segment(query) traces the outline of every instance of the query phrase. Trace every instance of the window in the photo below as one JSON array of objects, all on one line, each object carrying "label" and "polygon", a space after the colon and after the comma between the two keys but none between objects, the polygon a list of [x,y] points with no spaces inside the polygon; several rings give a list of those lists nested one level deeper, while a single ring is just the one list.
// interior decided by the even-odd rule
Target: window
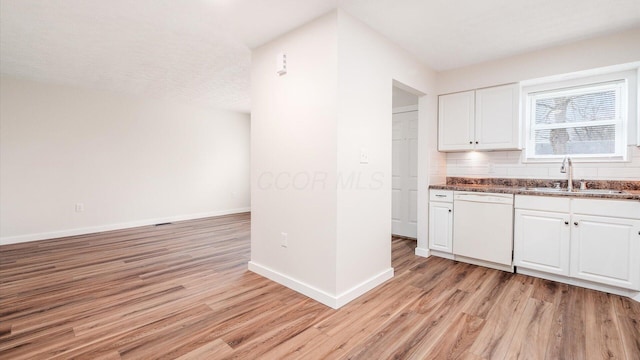
[{"label": "window", "polygon": [[568,155],[577,158],[607,158],[625,160],[626,148],[627,84],[626,79],[608,82],[583,85],[575,87],[531,92],[527,94],[527,128],[526,153],[527,159],[557,159]]}]

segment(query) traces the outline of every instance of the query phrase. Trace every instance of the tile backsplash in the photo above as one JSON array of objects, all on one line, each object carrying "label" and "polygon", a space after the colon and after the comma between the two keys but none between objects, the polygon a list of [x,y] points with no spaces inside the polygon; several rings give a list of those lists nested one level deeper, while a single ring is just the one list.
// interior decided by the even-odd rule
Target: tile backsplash
[{"label": "tile backsplash", "polygon": [[441,184],[445,183],[447,175],[447,153],[435,151],[430,151],[429,156],[429,184]]},{"label": "tile backsplash", "polygon": [[[446,153],[446,176],[451,177],[479,177],[502,178],[527,178],[566,179],[566,174],[560,173],[560,162],[548,163],[523,163],[521,157],[522,151],[495,151],[491,152],[470,152]],[[634,145],[629,147],[629,162],[586,162],[574,161],[574,179],[615,180],[640,180],[640,148]]]}]

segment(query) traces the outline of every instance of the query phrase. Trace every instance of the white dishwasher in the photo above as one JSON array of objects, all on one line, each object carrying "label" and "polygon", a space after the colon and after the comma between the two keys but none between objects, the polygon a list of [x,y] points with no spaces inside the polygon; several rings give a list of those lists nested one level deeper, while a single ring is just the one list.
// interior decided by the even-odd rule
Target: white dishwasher
[{"label": "white dishwasher", "polygon": [[468,262],[509,271],[513,271],[512,261],[513,241],[513,194],[470,192],[460,192],[454,191],[453,252],[457,260]]}]

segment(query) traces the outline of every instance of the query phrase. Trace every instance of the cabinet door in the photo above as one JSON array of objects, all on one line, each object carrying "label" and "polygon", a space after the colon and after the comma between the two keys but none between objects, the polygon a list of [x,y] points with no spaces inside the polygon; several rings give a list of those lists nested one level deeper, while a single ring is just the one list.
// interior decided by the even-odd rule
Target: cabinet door
[{"label": "cabinet door", "polygon": [[521,149],[520,145],[519,96],[519,87],[516,83],[510,85],[500,86],[476,90],[475,115],[475,139],[476,143],[475,148],[479,150],[514,149]]},{"label": "cabinet door", "polygon": [[571,248],[571,276],[582,279],[635,290],[640,290],[640,220],[627,219],[597,216],[575,215],[572,217]]},{"label": "cabinet door", "polygon": [[452,253],[453,205],[452,203],[429,202],[429,248],[435,250],[448,253]]},{"label": "cabinet door", "polygon": [[475,91],[469,91],[458,93],[439,96],[438,126],[438,150],[443,151],[468,150],[474,149],[475,105]]},{"label": "cabinet door", "polygon": [[514,265],[525,268],[556,274],[569,276],[570,245],[570,237],[569,214],[516,209],[514,223]]}]

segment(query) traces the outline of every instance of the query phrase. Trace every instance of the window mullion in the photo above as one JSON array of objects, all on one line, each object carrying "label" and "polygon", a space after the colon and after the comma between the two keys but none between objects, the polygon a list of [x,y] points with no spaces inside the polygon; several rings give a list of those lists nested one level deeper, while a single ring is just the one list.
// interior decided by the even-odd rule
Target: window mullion
[{"label": "window mullion", "polygon": [[606,120],[582,122],[563,123],[545,124],[533,125],[531,130],[542,130],[553,129],[566,128],[585,127],[589,127],[607,125],[615,125],[621,121],[621,119],[615,119],[611,120]]}]

